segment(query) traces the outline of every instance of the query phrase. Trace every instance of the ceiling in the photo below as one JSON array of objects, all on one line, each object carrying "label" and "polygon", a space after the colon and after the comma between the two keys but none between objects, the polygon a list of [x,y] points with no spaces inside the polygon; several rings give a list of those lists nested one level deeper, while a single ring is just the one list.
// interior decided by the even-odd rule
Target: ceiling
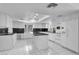
[{"label": "ceiling", "polygon": [[53,7],[51,8],[47,8],[47,5],[50,3],[0,3],[0,12],[3,12],[15,17],[22,19],[23,18],[30,18],[31,17],[32,18],[33,17],[35,13],[39,13],[41,16],[39,17],[43,17],[45,15],[57,16],[60,15],[66,15],[70,13],[72,13],[79,10],[79,6],[78,8],[79,4],[77,3],[58,3],[58,6],[54,8]]}]

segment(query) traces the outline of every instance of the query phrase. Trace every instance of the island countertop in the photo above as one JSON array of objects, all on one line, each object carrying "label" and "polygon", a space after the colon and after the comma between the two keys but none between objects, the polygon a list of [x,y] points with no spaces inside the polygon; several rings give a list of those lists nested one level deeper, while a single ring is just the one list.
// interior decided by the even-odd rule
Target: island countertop
[{"label": "island countertop", "polygon": [[48,32],[37,32],[32,34],[34,34],[34,36],[37,36],[48,35]]}]

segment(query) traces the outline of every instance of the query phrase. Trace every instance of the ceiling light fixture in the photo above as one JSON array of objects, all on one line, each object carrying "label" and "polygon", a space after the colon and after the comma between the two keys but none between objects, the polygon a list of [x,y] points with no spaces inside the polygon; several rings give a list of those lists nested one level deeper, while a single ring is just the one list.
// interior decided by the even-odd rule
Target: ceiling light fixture
[{"label": "ceiling light fixture", "polygon": [[59,5],[55,3],[51,3],[49,4],[48,4],[47,8],[49,8],[58,6]]}]

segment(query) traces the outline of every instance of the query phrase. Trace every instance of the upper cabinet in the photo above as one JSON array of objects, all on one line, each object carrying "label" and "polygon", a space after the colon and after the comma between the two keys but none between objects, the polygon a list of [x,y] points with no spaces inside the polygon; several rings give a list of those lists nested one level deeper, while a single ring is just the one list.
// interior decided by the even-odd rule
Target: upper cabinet
[{"label": "upper cabinet", "polygon": [[11,27],[12,29],[12,24],[13,22],[11,17],[9,16],[7,16],[6,21],[6,27]]},{"label": "upper cabinet", "polygon": [[0,14],[0,28],[11,27],[12,27],[12,18],[6,14]]},{"label": "upper cabinet", "polygon": [[0,28],[8,28],[8,32],[11,33],[12,33],[12,19],[9,15],[2,13],[0,15]]},{"label": "upper cabinet", "polygon": [[33,25],[33,28],[48,28],[48,23],[37,23]]},{"label": "upper cabinet", "polygon": [[[13,21],[13,28],[25,28],[25,23],[16,21]],[[17,20],[17,19],[16,18],[16,20]]]},{"label": "upper cabinet", "polygon": [[6,23],[7,19],[6,15],[2,14],[0,14],[0,28],[5,27],[6,27],[7,21]]}]

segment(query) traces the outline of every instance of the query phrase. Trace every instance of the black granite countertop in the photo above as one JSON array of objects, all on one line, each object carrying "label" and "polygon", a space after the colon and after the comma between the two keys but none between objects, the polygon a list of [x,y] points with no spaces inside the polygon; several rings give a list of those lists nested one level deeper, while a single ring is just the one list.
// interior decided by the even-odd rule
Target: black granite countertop
[{"label": "black granite countertop", "polygon": [[4,34],[0,34],[0,36],[11,35],[15,34],[13,33],[2,33]]},{"label": "black granite countertop", "polygon": [[43,32],[37,32],[32,34],[35,36],[39,36],[48,35],[45,31],[45,33]]}]

